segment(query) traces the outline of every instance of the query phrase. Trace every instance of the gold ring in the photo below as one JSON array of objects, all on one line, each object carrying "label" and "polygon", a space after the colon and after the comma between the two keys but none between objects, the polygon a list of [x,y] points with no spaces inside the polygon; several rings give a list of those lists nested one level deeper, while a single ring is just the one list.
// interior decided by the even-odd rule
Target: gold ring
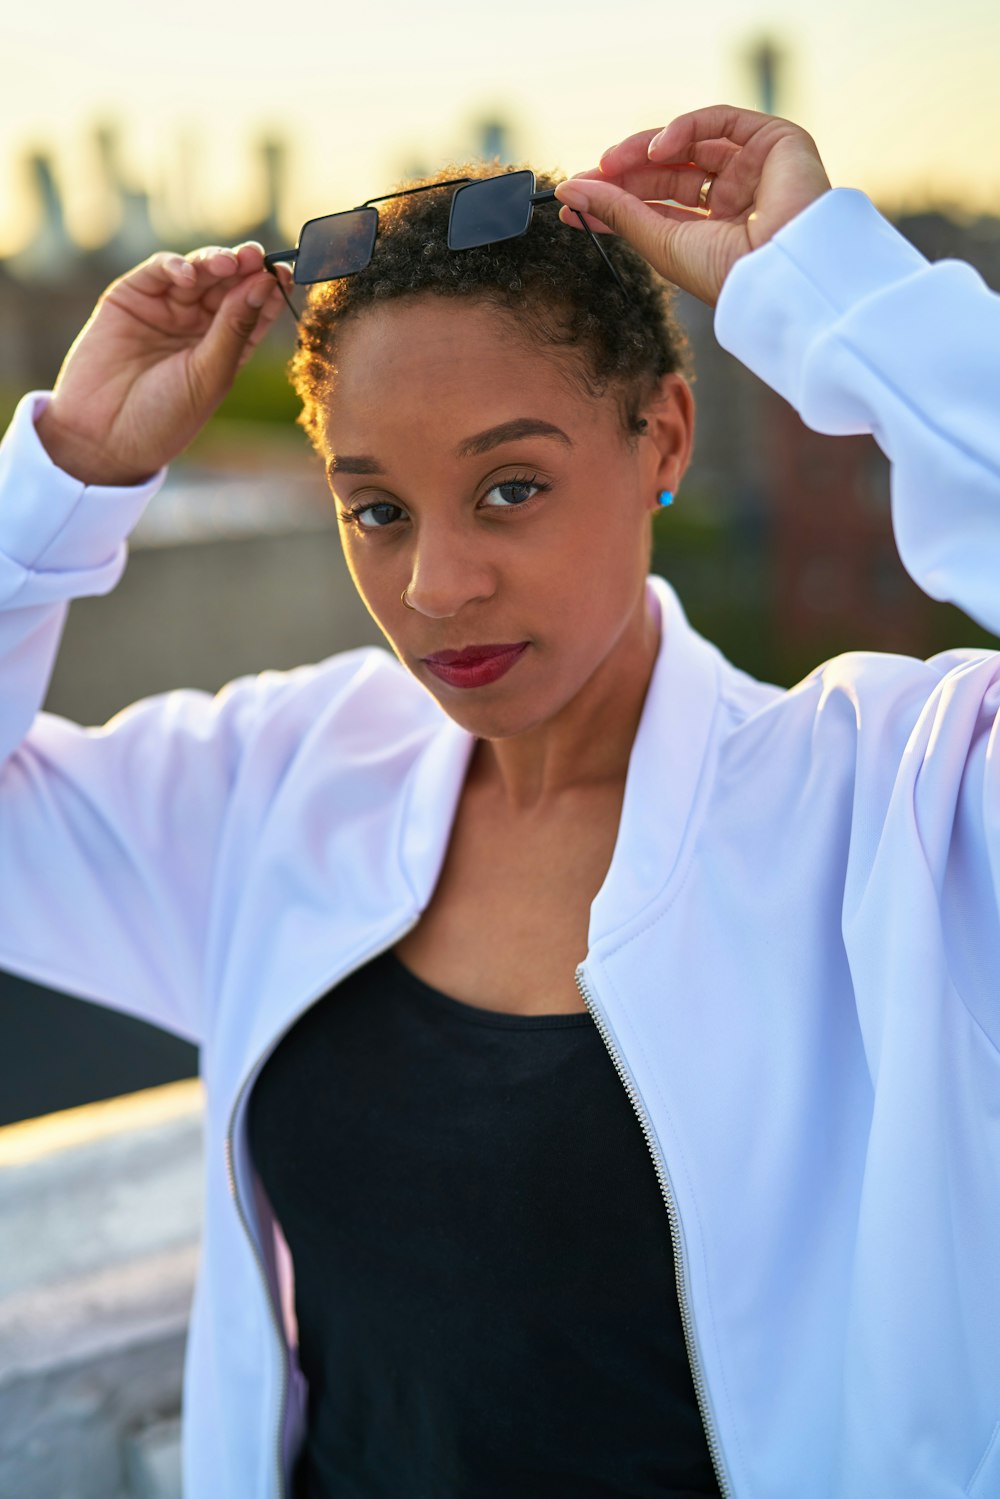
[{"label": "gold ring", "polygon": [[406,608],[413,610],[415,607],[408,600],[406,596],[407,592],[407,588],[404,588],[401,595],[401,601]]},{"label": "gold ring", "polygon": [[698,207],[703,209],[707,207],[707,202],[708,196],[715,179],[715,174],[708,174],[705,178],[702,184],[699,192]]}]

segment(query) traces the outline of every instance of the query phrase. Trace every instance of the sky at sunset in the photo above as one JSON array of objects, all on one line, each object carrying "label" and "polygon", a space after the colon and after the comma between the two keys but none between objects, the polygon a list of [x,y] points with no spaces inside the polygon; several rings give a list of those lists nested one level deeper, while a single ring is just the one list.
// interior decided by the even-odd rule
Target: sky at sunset
[{"label": "sky at sunset", "polygon": [[930,199],[1000,214],[1000,4],[995,0],[952,0],[946,7],[916,0],[846,0],[822,10],[785,0],[762,5],[732,0],[692,7],[633,0],[577,0],[563,8],[521,0],[490,6],[443,0],[383,0],[353,5],[244,6],[238,19],[204,0],[138,7],[130,0],[50,0],[32,6],[21,2],[0,21],[0,254],[16,250],[31,233],[31,209],[22,157],[29,148],[52,151],[71,229],[80,237],[100,237],[102,210],[94,191],[93,124],[106,117],[121,122],[126,173],[171,206],[233,216],[252,210],[256,170],[250,144],[263,129],[285,133],[292,153],[285,216],[292,234],[303,219],[373,196],[416,167],[433,168],[474,148],[477,122],[498,113],[510,123],[513,156],[569,172],[593,165],[602,148],[636,129],[665,123],[679,112],[708,103],[759,104],[745,59],[748,46],[766,32],[786,52],[777,109],[812,131],[834,184],[859,186],[887,209]]}]

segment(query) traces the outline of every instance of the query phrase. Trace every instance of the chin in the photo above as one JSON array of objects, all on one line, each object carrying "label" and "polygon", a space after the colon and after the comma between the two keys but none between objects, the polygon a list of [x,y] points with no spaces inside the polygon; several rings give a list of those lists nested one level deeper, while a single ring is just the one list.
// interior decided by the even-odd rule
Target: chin
[{"label": "chin", "polygon": [[425,683],[425,687],[445,714],[474,737],[486,739],[502,739],[514,736],[534,725],[512,704],[505,708],[498,705],[457,701],[454,695],[437,693]]},{"label": "chin", "polygon": [[489,740],[504,740],[537,729],[556,715],[564,704],[560,702],[541,705],[536,700],[532,702],[525,693],[511,694],[507,701],[489,700],[490,687],[461,694],[454,692],[438,692],[420,677],[421,683],[438,704],[444,713],[474,737]]}]

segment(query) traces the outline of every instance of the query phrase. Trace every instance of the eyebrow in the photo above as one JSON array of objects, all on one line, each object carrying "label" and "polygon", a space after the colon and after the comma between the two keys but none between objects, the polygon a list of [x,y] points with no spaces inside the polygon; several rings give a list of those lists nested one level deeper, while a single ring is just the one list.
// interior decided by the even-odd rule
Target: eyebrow
[{"label": "eyebrow", "polygon": [[[464,440],[455,450],[455,457],[462,458],[479,456],[505,443],[532,436],[541,436],[554,438],[569,447],[574,447],[572,439],[558,426],[538,418],[520,417],[504,422],[480,432]],[[366,455],[352,456],[334,454],[327,463],[327,475],[351,473],[371,475],[384,473],[377,459]]]}]

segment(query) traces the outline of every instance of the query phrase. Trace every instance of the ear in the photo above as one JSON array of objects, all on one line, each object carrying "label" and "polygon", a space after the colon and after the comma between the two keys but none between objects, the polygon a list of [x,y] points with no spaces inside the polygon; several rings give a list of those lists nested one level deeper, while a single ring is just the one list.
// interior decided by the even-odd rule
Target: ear
[{"label": "ear", "polygon": [[677,493],[689,463],[693,448],[695,425],[695,403],[689,384],[679,373],[670,373],[661,378],[653,395],[643,406],[640,414],[647,422],[642,445],[643,483],[650,510],[659,510],[658,496],[662,489]]}]

